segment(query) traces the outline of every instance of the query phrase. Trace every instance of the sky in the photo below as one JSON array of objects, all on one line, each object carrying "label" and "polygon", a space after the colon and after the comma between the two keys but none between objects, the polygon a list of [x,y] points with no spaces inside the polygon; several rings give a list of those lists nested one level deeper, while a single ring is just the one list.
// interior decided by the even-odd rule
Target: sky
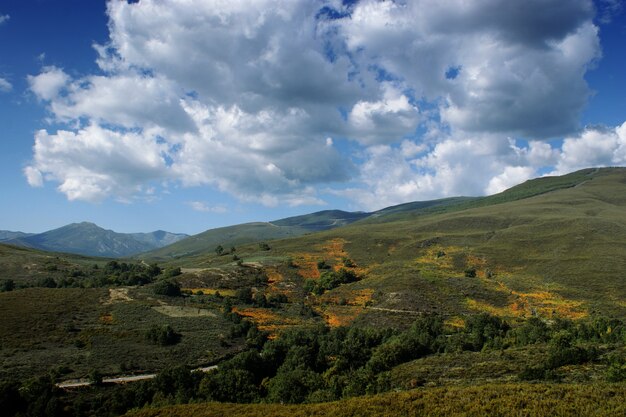
[{"label": "sky", "polygon": [[400,203],[461,195],[470,196],[493,194],[536,176],[563,174],[591,166],[626,166],[626,11],[622,0],[472,0],[138,0],[2,0],[0,12],[0,230],[41,232],[74,222],[89,221],[119,232],[145,232],[159,229],[194,234],[211,228],[252,221],[267,221],[327,209],[371,211]]}]

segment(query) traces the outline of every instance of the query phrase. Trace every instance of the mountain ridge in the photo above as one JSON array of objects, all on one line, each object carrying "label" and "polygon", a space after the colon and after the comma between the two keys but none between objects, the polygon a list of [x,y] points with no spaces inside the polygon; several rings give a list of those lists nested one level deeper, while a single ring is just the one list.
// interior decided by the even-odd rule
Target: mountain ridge
[{"label": "mountain ridge", "polygon": [[100,227],[94,223],[85,221],[78,223],[73,223],[41,233],[21,236],[3,241],[4,243],[53,252],[59,252],[70,253],[88,256],[111,257],[125,257],[167,245],[182,239],[188,235],[166,232],[161,230],[148,233],[120,233]]}]

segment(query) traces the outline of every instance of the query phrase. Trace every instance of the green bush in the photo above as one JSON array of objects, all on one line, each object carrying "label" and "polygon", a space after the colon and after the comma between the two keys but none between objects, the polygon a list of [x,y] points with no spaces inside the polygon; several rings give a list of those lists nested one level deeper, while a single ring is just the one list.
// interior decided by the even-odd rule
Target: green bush
[{"label": "green bush", "polygon": [[162,346],[166,346],[173,345],[179,342],[182,336],[176,332],[172,327],[168,325],[162,326],[157,325],[153,325],[146,333],[146,339],[155,344]]},{"label": "green bush", "polygon": [[154,284],[153,290],[156,295],[161,295],[168,296],[172,297],[181,296],[181,290],[180,284],[174,281],[167,280],[163,279],[158,281]]}]

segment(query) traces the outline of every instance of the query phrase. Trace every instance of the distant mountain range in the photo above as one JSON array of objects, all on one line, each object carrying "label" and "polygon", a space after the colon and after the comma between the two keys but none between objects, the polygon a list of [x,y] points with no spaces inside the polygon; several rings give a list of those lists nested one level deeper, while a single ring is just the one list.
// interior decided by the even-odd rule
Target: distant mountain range
[{"label": "distant mountain range", "polygon": [[83,222],[70,224],[57,229],[38,234],[29,234],[18,232],[0,231],[0,242],[20,246],[49,251],[71,253],[90,256],[111,257],[125,257],[166,246],[189,236],[185,234],[176,234],[160,230],[149,233],[136,233],[126,234],[104,229],[92,223]]},{"label": "distant mountain range", "polygon": [[33,235],[33,234],[21,232],[16,232],[10,231],[0,230],[0,242],[4,242],[9,241],[13,239],[21,238]]}]

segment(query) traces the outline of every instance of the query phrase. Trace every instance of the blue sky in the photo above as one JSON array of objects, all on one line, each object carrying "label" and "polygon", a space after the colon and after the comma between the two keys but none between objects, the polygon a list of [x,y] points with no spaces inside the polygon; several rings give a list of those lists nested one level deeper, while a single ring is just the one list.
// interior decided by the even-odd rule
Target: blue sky
[{"label": "blue sky", "polygon": [[3,200],[0,210],[0,229],[39,232],[74,222],[89,221],[120,232],[162,230],[197,233],[210,228],[250,221],[264,221],[331,208],[368,211],[403,202],[457,195],[482,195],[497,192],[537,175],[561,174],[589,166],[626,165],[626,52],[626,15],[621,1],[479,0],[474,2],[422,0],[386,2],[374,1],[306,0],[160,1],[4,0],[0,5],[0,182]]}]

